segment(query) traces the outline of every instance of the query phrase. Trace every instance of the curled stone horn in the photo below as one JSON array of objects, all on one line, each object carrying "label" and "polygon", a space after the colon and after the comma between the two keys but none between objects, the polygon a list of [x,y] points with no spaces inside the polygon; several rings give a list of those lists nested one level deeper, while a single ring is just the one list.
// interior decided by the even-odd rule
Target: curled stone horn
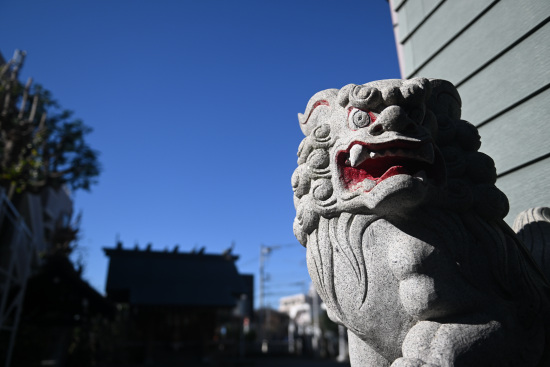
[{"label": "curled stone horn", "polygon": [[331,110],[330,106],[336,103],[336,97],[338,93],[338,89],[328,89],[316,93],[309,101],[306,107],[304,114],[298,113],[298,117],[302,131],[307,137],[312,132],[319,123],[319,121],[325,121],[330,116]]}]

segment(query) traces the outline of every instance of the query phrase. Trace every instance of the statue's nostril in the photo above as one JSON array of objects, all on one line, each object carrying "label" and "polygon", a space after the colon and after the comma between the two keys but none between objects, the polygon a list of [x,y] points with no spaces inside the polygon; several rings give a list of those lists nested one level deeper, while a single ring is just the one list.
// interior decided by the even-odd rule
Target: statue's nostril
[{"label": "statue's nostril", "polygon": [[370,129],[369,133],[372,135],[378,135],[382,134],[384,130],[381,124],[377,124],[373,126]]}]

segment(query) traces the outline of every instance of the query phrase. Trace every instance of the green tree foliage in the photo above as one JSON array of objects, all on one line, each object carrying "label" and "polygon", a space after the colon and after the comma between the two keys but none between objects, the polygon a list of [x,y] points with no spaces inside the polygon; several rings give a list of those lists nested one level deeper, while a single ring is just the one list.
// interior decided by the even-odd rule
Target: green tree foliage
[{"label": "green tree foliage", "polygon": [[23,63],[24,53],[16,53],[17,57],[0,66],[0,185],[8,190],[9,196],[26,191],[37,192],[45,186],[57,188],[65,184],[73,190],[83,189],[88,191],[95,182],[100,170],[97,152],[89,147],[85,138],[92,130],[79,119],[75,119],[71,111],[62,109],[49,91],[37,84],[33,85],[31,78],[24,86],[18,79],[19,71]]}]

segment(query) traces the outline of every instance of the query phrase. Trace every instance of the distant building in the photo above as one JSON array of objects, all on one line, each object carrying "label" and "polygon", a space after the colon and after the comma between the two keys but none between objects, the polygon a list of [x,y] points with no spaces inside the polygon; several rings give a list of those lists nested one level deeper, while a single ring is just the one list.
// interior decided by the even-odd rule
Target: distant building
[{"label": "distant building", "polygon": [[53,251],[53,243],[66,236],[69,243],[74,233],[70,226],[70,219],[73,211],[72,204],[68,191],[63,187],[58,190],[48,187],[39,194],[25,193],[16,199],[15,203],[9,200],[4,189],[0,188],[0,290],[0,337],[0,361],[9,367],[14,348],[19,322],[21,318],[26,294],[28,280],[41,271],[41,267],[44,263],[45,255]]},{"label": "distant building", "polygon": [[149,245],[146,250],[134,249],[123,249],[120,242],[116,248],[103,248],[110,260],[106,286],[107,297],[119,304],[119,309],[128,309],[128,318],[140,332],[141,339],[132,341],[146,348],[144,359],[151,360],[155,349],[169,347],[178,352],[202,355],[208,354],[208,348],[225,339],[238,340],[242,330],[243,318],[251,318],[253,311],[253,276],[238,273],[235,263],[238,257],[227,251],[223,254],[205,254],[204,251],[185,253],[175,251],[152,251]]},{"label": "distant building", "polygon": [[0,190],[0,364],[4,366],[50,365],[65,366],[70,356],[83,349],[85,336],[76,342],[73,338],[75,330],[88,335],[88,321],[92,318],[101,317],[112,310],[109,303],[86,282],[81,277],[81,269],[75,269],[68,256],[74,248],[78,228],[70,223],[73,212],[73,204],[69,190],[65,186],[33,184],[17,174],[13,176],[8,172],[17,167],[36,163],[29,162],[21,150],[30,142],[26,138],[34,135],[34,111],[27,115],[24,105],[35,111],[37,99],[31,95],[32,105],[24,103],[28,96],[18,90],[24,86],[17,80],[26,52],[16,50],[12,59],[8,61],[0,54],[0,88],[2,136],[2,161],[15,159],[16,165],[12,166],[3,164],[2,180]]},{"label": "distant building", "polygon": [[390,4],[402,78],[422,76],[449,80],[457,87],[462,99],[462,118],[478,126],[482,140],[481,151],[491,156],[495,161],[498,176],[497,185],[509,198],[510,208],[506,221],[511,225],[518,213],[531,207],[550,206],[550,193],[548,181],[550,174],[550,130],[547,126],[550,105],[550,0],[519,1],[515,0],[465,0],[455,1],[433,0],[389,0]]},{"label": "distant building", "polygon": [[312,284],[308,294],[298,294],[282,297],[279,303],[279,312],[289,315],[288,332],[289,353],[298,354],[313,354],[325,357],[329,356],[336,357],[341,361],[347,360],[347,344],[345,332],[345,328],[338,329],[328,318],[325,306]]},{"label": "distant building", "polygon": [[299,294],[295,294],[291,296],[284,297],[279,300],[279,311],[287,314],[294,324],[294,327],[300,329],[299,333],[303,335],[313,333],[310,331],[306,332],[306,328],[311,328],[313,324],[312,311],[312,298],[306,294],[301,293]]}]

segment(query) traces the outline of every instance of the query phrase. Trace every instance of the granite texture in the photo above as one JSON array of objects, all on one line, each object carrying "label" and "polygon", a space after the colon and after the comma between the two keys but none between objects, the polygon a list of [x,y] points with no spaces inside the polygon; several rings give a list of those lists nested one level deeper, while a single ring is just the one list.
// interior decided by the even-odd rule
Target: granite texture
[{"label": "granite texture", "polygon": [[333,320],[348,327],[351,366],[550,366],[550,286],[525,247],[502,219],[508,212],[508,198],[495,186],[496,174],[493,159],[478,151],[481,144],[477,128],[460,118],[461,100],[453,84],[442,80],[417,78],[409,80],[385,80],[322,91],[310,98],[304,114],[299,114],[300,126],[305,135],[298,152],[298,166],[292,177],[296,215],[293,233],[306,248],[309,273]]},{"label": "granite texture", "polygon": [[550,251],[544,247],[550,243],[550,208],[546,207],[536,207],[521,212],[516,218],[513,224],[513,229],[526,246],[530,252],[547,279],[550,279]]}]

